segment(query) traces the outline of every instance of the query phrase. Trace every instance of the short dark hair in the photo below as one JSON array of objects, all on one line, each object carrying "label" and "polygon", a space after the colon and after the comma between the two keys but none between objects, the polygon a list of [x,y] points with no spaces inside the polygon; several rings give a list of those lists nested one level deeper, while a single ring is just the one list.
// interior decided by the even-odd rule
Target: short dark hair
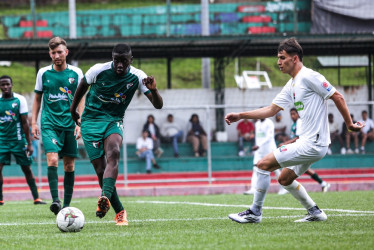
[{"label": "short dark hair", "polygon": [[13,83],[12,78],[10,76],[6,75],[2,75],[0,78],[0,80],[4,79],[8,79],[12,82],[10,83]]},{"label": "short dark hair", "polygon": [[115,45],[112,51],[112,53],[116,53],[121,54],[126,53],[124,54],[129,54],[133,53],[131,51],[131,47],[127,44],[121,44],[123,43]]},{"label": "short dark hair", "polygon": [[280,43],[278,48],[278,52],[284,51],[291,55],[295,55],[296,54],[301,62],[302,62],[303,54],[303,50],[302,48],[295,38],[289,38],[287,39],[286,39]]},{"label": "short dark hair", "polygon": [[174,116],[172,114],[168,114],[167,118],[172,117]]},{"label": "short dark hair", "polygon": [[298,112],[296,108],[292,108],[291,107],[290,112],[295,111],[297,114]]},{"label": "short dark hair", "polygon": [[48,44],[49,48],[53,50],[54,49],[56,48],[60,45],[65,45],[63,46],[67,47],[67,44],[65,40],[60,37],[55,37],[51,39],[50,40]]},{"label": "short dark hair", "polygon": [[365,114],[369,113],[365,110],[364,111],[363,109],[362,114],[366,113]]}]

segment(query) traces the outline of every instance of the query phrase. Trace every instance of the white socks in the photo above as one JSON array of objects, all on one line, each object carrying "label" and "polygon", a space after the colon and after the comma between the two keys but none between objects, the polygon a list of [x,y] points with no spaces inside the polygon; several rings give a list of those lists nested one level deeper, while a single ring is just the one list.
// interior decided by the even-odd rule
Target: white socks
[{"label": "white socks", "polygon": [[257,175],[258,167],[257,169],[256,165],[253,166],[253,171],[251,181],[251,189],[254,190],[256,189],[257,181]]},{"label": "white socks", "polygon": [[251,207],[252,212],[256,215],[260,215],[262,212],[262,208],[266,195],[268,188],[269,188],[271,179],[270,178],[270,174],[271,172],[263,170],[257,168],[257,177],[256,190],[255,190],[253,203]]},{"label": "white socks", "polygon": [[301,203],[303,207],[307,209],[307,210],[315,206],[316,206],[316,204],[307,193],[305,189],[298,181],[294,180],[290,185],[286,186],[281,186],[291,193],[300,203]]}]

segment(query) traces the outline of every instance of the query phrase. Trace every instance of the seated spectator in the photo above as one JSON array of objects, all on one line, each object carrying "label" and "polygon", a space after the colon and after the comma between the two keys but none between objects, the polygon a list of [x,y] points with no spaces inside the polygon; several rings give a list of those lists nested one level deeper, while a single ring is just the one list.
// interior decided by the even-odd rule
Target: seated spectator
[{"label": "seated spectator", "polygon": [[161,137],[163,142],[172,142],[174,154],[175,157],[179,157],[178,141],[181,141],[183,138],[183,132],[179,124],[174,121],[174,118],[172,114],[167,115],[167,121],[162,124],[161,127]]},{"label": "seated spectator", "polygon": [[[341,154],[352,154],[354,153],[352,149],[350,147],[351,142],[351,138],[353,138],[355,147],[355,153],[359,154],[357,153],[359,153],[358,143],[359,145],[358,138],[358,132],[348,132],[348,130],[345,123],[343,122],[341,135],[344,140],[345,138],[346,146],[341,149]],[[353,123],[356,123],[356,120],[354,120],[354,117],[352,113],[351,116]]]},{"label": "seated spectator", "polygon": [[158,158],[161,157],[161,156],[163,152],[162,148],[160,146],[160,136],[161,138],[159,127],[154,123],[155,119],[153,115],[148,115],[147,120],[143,127],[143,130],[141,131],[148,131],[149,139],[150,137],[153,141],[153,151],[154,153]]},{"label": "seated spectator", "polygon": [[334,141],[338,140],[340,145],[341,149],[342,150],[344,146],[343,141],[339,133],[339,125],[338,123],[334,121],[334,117],[332,113],[330,113],[329,112],[328,117],[329,126],[331,143],[329,146],[327,154],[331,155],[332,153],[331,149],[331,145]]},{"label": "seated spectator", "polygon": [[289,138],[286,132],[287,125],[286,124],[282,119],[282,115],[281,112],[278,112],[275,117],[274,128],[275,139],[277,143],[283,143],[290,139]]},{"label": "seated spectator", "polygon": [[368,114],[366,110],[362,111],[362,118],[364,123],[365,121],[365,128],[364,126],[361,130],[361,149],[360,149],[362,154],[365,154],[365,145],[367,140],[374,140],[374,123],[372,119],[368,118]]},{"label": "seated spectator", "polygon": [[142,136],[137,139],[136,148],[137,149],[136,153],[140,159],[145,159],[146,163],[146,171],[147,173],[151,173],[152,163],[154,168],[156,169],[160,169],[160,166],[156,163],[152,149],[153,149],[153,143],[152,139],[148,137],[148,130],[147,132],[146,130],[142,132]]},{"label": "seated spectator", "polygon": [[199,118],[197,114],[193,114],[190,119],[189,121],[188,128],[187,141],[191,143],[192,145],[195,157],[204,156],[206,155],[207,147],[207,135],[200,123]]},{"label": "seated spectator", "polygon": [[237,127],[238,135],[238,144],[239,150],[238,155],[241,156],[245,156],[244,145],[244,141],[248,141],[252,143],[252,145],[254,145],[255,131],[253,123],[251,122],[247,119],[243,119],[242,121],[238,123]]}]

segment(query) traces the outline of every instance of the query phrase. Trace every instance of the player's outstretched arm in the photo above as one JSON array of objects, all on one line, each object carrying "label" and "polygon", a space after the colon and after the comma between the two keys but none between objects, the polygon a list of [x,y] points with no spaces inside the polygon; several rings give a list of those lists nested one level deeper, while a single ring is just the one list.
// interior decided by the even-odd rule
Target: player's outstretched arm
[{"label": "player's outstretched arm", "polygon": [[[83,77],[75,93],[72,103],[70,107],[70,112],[73,120],[79,127],[80,125],[80,119],[81,113],[83,110],[81,106],[82,104],[81,100],[87,91],[89,87],[89,86]],[[79,104],[79,108],[77,111],[78,106]]]},{"label": "player's outstretched arm", "polygon": [[39,129],[37,125],[37,120],[39,113],[41,105],[42,94],[38,93],[35,93],[35,95],[32,110],[32,130],[32,134],[35,139],[39,139],[40,133]]},{"label": "player's outstretched arm", "polygon": [[229,113],[225,116],[225,120],[228,125],[229,125],[234,122],[236,122],[242,119],[263,119],[274,116],[277,113],[281,110],[281,108],[274,104],[269,105],[269,106],[261,108],[254,110],[244,112],[234,113]]},{"label": "player's outstretched arm", "polygon": [[365,125],[365,123],[362,123],[358,122],[354,124],[352,120],[347,106],[343,95],[340,92],[336,91],[330,98],[335,104],[342,116],[349,131],[360,131]]},{"label": "player's outstretched arm", "polygon": [[163,100],[158,91],[156,85],[156,81],[154,77],[152,76],[148,76],[148,77],[143,79],[142,83],[149,89],[151,93],[149,94],[147,94],[147,96],[150,101],[156,109],[161,109],[163,106]]}]

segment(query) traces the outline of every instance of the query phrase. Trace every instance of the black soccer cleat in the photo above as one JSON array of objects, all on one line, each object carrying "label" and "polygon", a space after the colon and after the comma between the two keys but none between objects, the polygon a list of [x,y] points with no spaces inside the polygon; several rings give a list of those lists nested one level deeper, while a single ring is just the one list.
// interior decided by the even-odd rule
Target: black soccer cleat
[{"label": "black soccer cleat", "polygon": [[50,205],[50,210],[56,215],[58,214],[61,209],[61,201],[59,200],[52,202],[51,207]]}]

